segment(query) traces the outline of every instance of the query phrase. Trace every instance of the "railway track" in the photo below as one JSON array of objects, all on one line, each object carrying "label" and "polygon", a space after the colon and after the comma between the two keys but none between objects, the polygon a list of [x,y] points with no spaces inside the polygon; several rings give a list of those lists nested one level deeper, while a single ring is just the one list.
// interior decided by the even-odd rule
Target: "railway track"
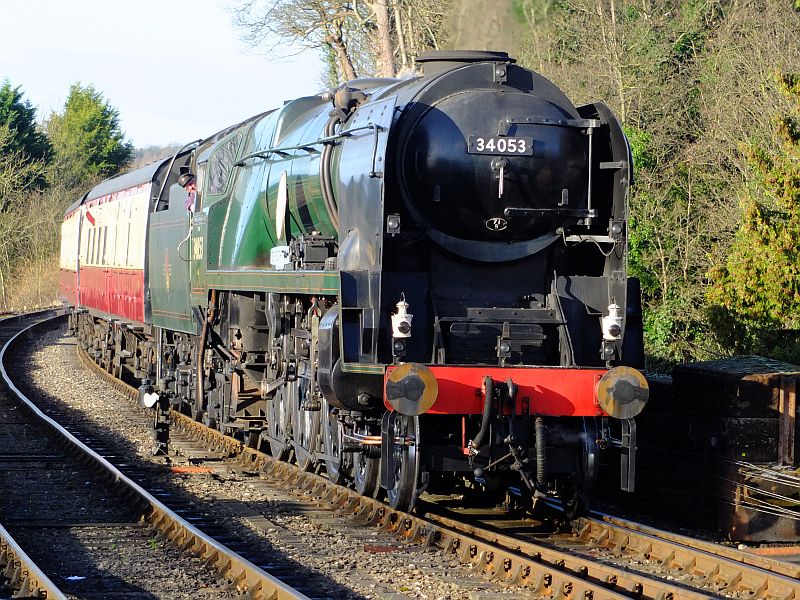
[{"label": "railway track", "polygon": [[[543,533],[527,521],[511,518],[501,511],[456,511],[431,505],[414,515],[394,511],[382,502],[362,497],[315,474],[301,471],[208,428],[184,415],[172,412],[173,439],[178,440],[177,451],[187,444],[212,450],[216,457],[235,462],[240,470],[260,473],[269,480],[293,491],[301,499],[352,517],[355,522],[376,527],[403,542],[438,547],[444,554],[455,558],[491,580],[524,587],[538,595],[571,598],[641,598],[664,599],[722,597],[761,598],[788,600],[800,598],[800,573],[795,566],[726,547],[676,535],[608,516],[578,521],[570,534]],[[138,397],[138,390],[112,378],[85,356],[85,362],[111,381],[132,400]]]},{"label": "railway track", "polygon": [[[175,598],[225,598],[247,593],[248,598],[292,599],[308,597],[208,536],[117,469],[110,461],[114,456],[103,456],[38,408],[17,388],[5,365],[9,348],[37,327],[48,327],[57,314],[50,312],[33,317],[23,316],[0,321],[0,367],[9,392],[0,394],[0,485],[0,521],[4,526],[0,554],[5,575],[18,597],[77,598],[105,598],[118,595]],[[165,578],[164,565],[171,567]],[[156,593],[148,586],[153,582]]]},{"label": "railway track", "polygon": [[[22,547],[0,521],[0,573],[4,581],[2,593],[11,592],[18,596],[27,597],[45,597],[58,600],[67,598],[57,586],[29,556]],[[44,317],[40,314],[7,316],[12,313],[0,313],[0,347],[5,348],[7,342],[31,324]],[[5,421],[0,427],[7,430],[9,426]],[[2,369],[2,353],[0,353],[0,369]],[[4,399],[0,389],[0,402]],[[7,431],[0,434],[6,435]]]},{"label": "railway track", "polygon": [[[723,597],[792,599],[800,597],[800,567],[716,544],[674,534],[607,515],[597,518],[580,518],[575,523],[571,533],[544,534],[518,520],[505,518],[503,514],[471,514],[466,519],[455,511],[455,516],[445,516],[440,512],[428,513],[427,518],[440,525],[475,534],[495,542],[505,548],[529,555],[542,552],[543,546],[553,553],[563,551],[603,563],[608,569],[601,568],[598,574],[619,584],[618,576],[612,569],[620,568],[628,572],[630,582],[641,576],[674,582],[683,589],[679,592],[672,592],[656,583],[640,589],[643,597],[659,597],[659,588],[669,597]],[[547,562],[559,561],[557,554],[548,554]],[[572,567],[585,568],[577,562]],[[510,535],[503,530],[514,530]]]}]

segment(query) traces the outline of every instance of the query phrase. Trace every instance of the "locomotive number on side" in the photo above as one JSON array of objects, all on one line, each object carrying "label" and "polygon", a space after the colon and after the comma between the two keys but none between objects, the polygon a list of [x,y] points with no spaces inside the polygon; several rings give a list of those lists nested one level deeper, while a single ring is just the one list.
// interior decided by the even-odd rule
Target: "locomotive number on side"
[{"label": "locomotive number on side", "polygon": [[202,260],[204,255],[204,240],[202,236],[192,237],[192,259],[196,261]]},{"label": "locomotive number on side", "polygon": [[533,156],[533,138],[499,137],[469,136],[467,152],[473,154],[508,155],[520,155]]}]

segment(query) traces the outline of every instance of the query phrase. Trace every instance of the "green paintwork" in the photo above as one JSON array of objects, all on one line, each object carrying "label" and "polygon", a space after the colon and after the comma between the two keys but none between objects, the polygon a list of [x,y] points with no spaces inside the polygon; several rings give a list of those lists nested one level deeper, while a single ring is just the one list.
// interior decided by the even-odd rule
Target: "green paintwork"
[{"label": "green paintwork", "polygon": [[342,365],[342,371],[354,373],[375,374],[383,375],[386,369],[386,365],[382,364],[347,363],[343,362]]},{"label": "green paintwork", "polygon": [[192,230],[191,241],[192,252],[190,266],[191,292],[191,304],[195,306],[206,307],[208,302],[208,286],[206,278],[206,267],[208,242],[207,233],[207,218],[205,212],[199,211],[194,216],[192,220]]},{"label": "green paintwork", "polygon": [[338,294],[338,273],[334,271],[290,271],[256,270],[247,271],[240,270],[236,271],[208,271],[207,276],[209,288],[224,290],[259,291],[264,292],[309,294],[320,296],[334,296]]},{"label": "green paintwork", "polygon": [[[323,201],[319,174],[321,145],[313,143],[323,137],[331,106],[315,97],[298,99],[271,113],[226,132],[206,151],[197,166],[204,189],[201,194],[202,204],[192,219],[183,206],[183,190],[174,185],[169,209],[151,215],[150,236],[151,245],[150,266],[154,325],[180,331],[196,332],[191,306],[207,306],[209,289],[285,293],[335,297],[339,296],[339,275],[337,271],[277,271],[270,265],[270,249],[287,244],[286,237],[276,231],[275,212],[281,174],[286,172],[288,203],[287,234],[292,237],[315,231],[338,237]],[[222,161],[217,159],[234,150],[238,158],[269,149],[308,145],[306,149],[286,151],[249,159],[227,170],[215,170]],[[191,235],[186,241],[191,221]],[[364,365],[352,365],[363,370]]]},{"label": "green paintwork", "polygon": [[188,212],[183,205],[184,190],[174,185],[169,209],[151,214],[148,232],[149,240],[149,283],[151,298],[153,325],[178,331],[196,333],[196,327],[191,314],[190,296],[186,292],[190,288],[189,269],[189,258],[192,244],[188,237],[190,221]]},{"label": "green paintwork", "polygon": [[[301,145],[315,141],[323,136],[330,108],[317,98],[305,98],[293,102],[253,122],[247,123],[226,133],[206,155],[201,166],[205,187],[200,208],[193,218],[191,240],[181,248],[185,257],[190,250],[191,291],[190,304],[179,307],[167,292],[160,292],[169,305],[161,313],[185,311],[186,322],[181,325],[179,317],[170,316],[170,327],[183,331],[191,320],[189,306],[206,306],[210,289],[305,294],[321,296],[338,296],[339,279],[337,271],[275,271],[270,264],[270,249],[288,243],[277,236],[274,217],[278,186],[282,172],[287,171],[290,236],[297,236],[305,232],[318,231],[331,235],[336,234],[323,202],[319,178],[319,152],[295,151],[285,155],[273,154],[266,158],[250,159],[230,170],[229,180],[216,195],[209,192],[215,154],[236,145],[238,157],[279,146]],[[160,242],[159,251],[163,252],[175,247],[186,235],[187,230],[176,228],[174,234]],[[166,323],[168,317],[163,313],[160,322]],[[185,220],[186,214],[181,205],[180,211]]]},{"label": "green paintwork", "polygon": [[[312,151],[300,150],[249,159],[233,170],[233,184],[228,195],[208,198],[202,211],[207,215],[208,245],[206,249],[206,263],[209,270],[270,269],[270,249],[288,243],[277,234],[275,223],[275,211],[278,187],[282,172],[286,171],[288,183],[289,233],[293,237],[314,231],[336,236],[322,198],[319,176],[321,145],[315,145]],[[290,103],[249,126],[239,157],[270,148],[309,144],[323,136],[329,108],[317,98],[303,98]],[[229,137],[235,136],[239,132],[232,132]]]}]

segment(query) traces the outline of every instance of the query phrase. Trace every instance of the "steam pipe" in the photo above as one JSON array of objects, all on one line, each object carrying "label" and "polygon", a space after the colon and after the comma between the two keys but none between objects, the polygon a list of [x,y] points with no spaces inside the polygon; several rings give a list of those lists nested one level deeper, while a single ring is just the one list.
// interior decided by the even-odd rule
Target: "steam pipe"
[{"label": "steam pipe", "polygon": [[[334,195],[331,177],[331,167],[333,148],[333,142],[325,144],[321,154],[320,165],[321,172],[320,173],[323,200],[331,219],[334,228],[338,231],[338,209]],[[333,137],[336,125],[341,122],[340,116],[334,113],[325,125],[325,137]]]},{"label": "steam pipe", "polygon": [[535,437],[536,459],[536,486],[541,491],[546,490],[546,479],[547,471],[545,445],[545,429],[543,419],[540,415],[535,421]]},{"label": "steam pipe", "polygon": [[494,391],[494,380],[489,376],[485,376],[483,382],[483,386],[485,390],[485,397],[480,430],[470,445],[475,453],[479,450],[488,431],[491,414]]}]

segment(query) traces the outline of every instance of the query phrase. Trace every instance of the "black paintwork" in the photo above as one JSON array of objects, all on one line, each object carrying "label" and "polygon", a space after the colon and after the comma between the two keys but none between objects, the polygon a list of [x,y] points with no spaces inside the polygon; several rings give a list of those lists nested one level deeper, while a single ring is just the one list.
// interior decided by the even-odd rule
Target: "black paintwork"
[{"label": "black paintwork", "polygon": [[[601,366],[607,364],[641,364],[641,326],[636,325],[630,335],[608,343],[613,355],[601,356],[601,318],[615,302],[625,314],[629,286],[626,261],[627,197],[631,176],[629,147],[617,119],[601,102],[576,108],[556,86],[536,73],[520,67],[502,53],[453,53],[424,57],[425,76],[376,90],[342,129],[380,123],[380,134],[364,131],[345,141],[338,150],[334,172],[340,221],[339,242],[341,349],[345,363],[391,363],[392,341],[389,318],[403,293],[415,318],[412,338],[406,341],[405,361],[453,364],[501,364]],[[469,144],[478,135],[533,140],[533,155],[470,153]],[[501,321],[479,312],[483,309],[524,310]],[[498,341],[503,335],[503,322],[512,347],[510,356],[498,357]],[[399,230],[387,231],[387,216],[400,220]],[[505,183],[500,195],[500,166]]]}]

